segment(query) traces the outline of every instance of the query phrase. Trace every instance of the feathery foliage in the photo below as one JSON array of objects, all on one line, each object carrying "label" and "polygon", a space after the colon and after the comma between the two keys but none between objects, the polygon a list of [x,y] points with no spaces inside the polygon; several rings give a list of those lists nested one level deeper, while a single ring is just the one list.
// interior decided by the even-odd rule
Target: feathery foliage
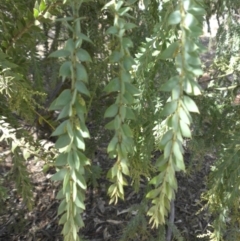
[{"label": "feathery foliage", "polygon": [[[56,171],[51,180],[63,182],[57,197],[60,201],[58,212],[63,229],[64,240],[82,240],[78,233],[84,224],[82,215],[85,209],[85,194],[88,179],[96,186],[102,171],[97,167],[91,166],[90,159],[99,143],[109,141],[106,151],[113,164],[106,176],[111,183],[108,189],[111,203],[117,203],[119,199],[124,199],[125,187],[130,184],[136,192],[140,190],[140,179],[148,180],[144,201],[138,208],[138,212],[124,232],[121,240],[135,240],[137,229],[141,229],[141,236],[164,241],[165,235],[165,224],[172,228],[177,240],[181,240],[178,230],[165,220],[170,210],[170,203],[174,200],[178,187],[176,172],[181,171],[185,172],[184,149],[188,148],[192,155],[193,162],[202,160],[206,152],[217,153],[217,159],[208,178],[208,189],[203,197],[215,219],[212,224],[213,232],[208,231],[211,240],[239,240],[239,220],[238,216],[239,196],[239,106],[236,98],[239,93],[239,59],[240,39],[239,14],[240,4],[238,0],[215,1],[197,0],[99,0],[64,0],[60,1],[40,0],[19,1],[3,0],[0,5],[0,143],[7,145],[12,156],[13,165],[11,178],[15,180],[16,187],[30,209],[32,205],[31,181],[26,165],[29,158],[54,159]],[[216,39],[216,57],[211,67],[215,74],[208,88],[202,91],[197,78],[203,74],[200,58],[202,47],[199,41],[202,30],[204,17],[209,24],[209,18],[215,13],[220,25]],[[32,138],[26,127],[31,130],[44,133],[36,138],[52,138],[56,146],[48,151],[40,144],[40,140]],[[148,227],[148,216],[152,227],[158,228],[159,233],[158,237],[152,237]],[[4,190],[0,188],[0,197],[4,197]],[[91,172],[97,174],[91,177]]]}]

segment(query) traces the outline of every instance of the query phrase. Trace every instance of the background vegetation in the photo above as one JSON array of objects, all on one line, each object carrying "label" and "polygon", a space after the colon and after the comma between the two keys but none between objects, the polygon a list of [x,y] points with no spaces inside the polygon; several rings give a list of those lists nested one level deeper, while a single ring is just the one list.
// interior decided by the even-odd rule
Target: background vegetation
[{"label": "background vegetation", "polygon": [[[84,225],[82,214],[86,208],[84,202],[88,182],[94,185],[99,184],[102,171],[91,161],[100,143],[107,143],[105,151],[109,154],[111,166],[106,174],[109,183],[107,192],[111,204],[124,198],[125,186],[130,185],[137,193],[140,188],[140,182],[143,178],[147,184],[138,214],[131,224],[131,230],[126,229],[122,240],[131,240],[131,231],[140,224],[146,227],[148,222],[160,232],[155,240],[165,239],[164,231],[165,227],[170,227],[176,238],[181,239],[172,219],[167,218],[173,211],[175,195],[178,188],[176,172],[191,172],[191,165],[186,169],[184,159],[186,150],[191,153],[191,163],[202,164],[204,155],[211,152],[216,158],[208,178],[208,187],[202,196],[212,218],[206,233],[207,240],[239,240],[239,187],[240,183],[239,158],[240,144],[239,125],[240,25],[240,4],[238,0],[114,0],[110,1],[66,0],[61,1],[39,0],[2,0],[0,4],[0,118],[1,146],[6,146],[9,152],[1,154],[1,163],[11,152],[13,167],[6,178],[14,180],[17,189],[30,210],[33,204],[32,186],[25,163],[31,158],[46,161],[45,171],[52,167],[56,168],[56,172],[51,179],[55,181],[61,181],[62,185],[57,195],[60,202],[58,210],[59,223],[63,225],[62,233],[65,240],[81,240],[77,233]],[[203,73],[200,54],[205,51],[199,40],[203,26],[203,21],[209,22],[209,18],[215,13],[219,22],[219,29],[215,41],[216,55],[212,65],[208,68],[210,79],[207,88],[202,89],[198,82]],[[55,143],[55,147],[49,149],[42,145],[42,139]],[[0,190],[0,197],[4,201],[8,191],[2,186]],[[171,241],[171,235],[167,234],[166,239]]]}]

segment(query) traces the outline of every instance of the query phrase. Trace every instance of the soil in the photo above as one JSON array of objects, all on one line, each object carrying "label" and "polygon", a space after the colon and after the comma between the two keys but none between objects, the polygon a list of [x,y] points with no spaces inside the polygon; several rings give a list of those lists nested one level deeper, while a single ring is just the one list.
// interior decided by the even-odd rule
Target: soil
[{"label": "soil", "polygon": [[[61,231],[62,227],[58,225],[58,221],[57,210],[59,203],[55,198],[59,183],[53,183],[50,179],[53,173],[51,169],[45,175],[42,171],[44,166],[44,161],[39,161],[29,160],[27,164],[33,186],[34,207],[32,211],[28,210],[22,199],[17,193],[13,183],[4,183],[8,189],[7,198],[2,203],[0,217],[0,240],[3,241],[58,241],[62,240]],[[81,236],[88,241],[111,241],[118,240],[122,237],[123,231],[129,228],[130,222],[136,215],[138,207],[142,200],[146,181],[143,180],[139,193],[135,193],[131,187],[126,188],[125,201],[121,201],[116,205],[108,205],[109,199],[107,195],[107,188],[109,184],[103,176],[97,181],[101,185],[94,187],[89,185],[86,196],[86,210],[83,214],[85,226],[80,232]],[[180,233],[185,241],[192,241],[199,240],[196,236],[206,233],[211,218],[204,207],[204,203],[201,199],[201,195],[206,189],[206,177],[214,160],[210,155],[206,155],[203,159],[203,164],[199,167],[197,163],[192,164],[192,171],[190,176],[182,173],[178,173],[178,183],[179,187],[174,204],[174,222],[179,232],[175,234],[180,238]],[[150,240],[150,236],[156,236],[157,230],[151,230],[150,226],[143,232],[144,225],[140,223],[137,230],[133,230],[133,237],[130,241]],[[108,158],[105,152],[105,146],[99,146],[92,164],[99,165],[102,169],[104,175],[109,166]],[[200,81],[203,87],[208,82],[209,78],[208,68],[214,56],[214,51],[209,51],[201,57],[205,66],[205,73]],[[3,178],[10,171],[12,164],[11,159],[8,155],[4,162],[0,163],[0,177]],[[202,37],[202,43],[208,47],[209,37]],[[190,158],[187,152],[185,158],[188,167]],[[2,147],[1,153],[6,150]]]}]

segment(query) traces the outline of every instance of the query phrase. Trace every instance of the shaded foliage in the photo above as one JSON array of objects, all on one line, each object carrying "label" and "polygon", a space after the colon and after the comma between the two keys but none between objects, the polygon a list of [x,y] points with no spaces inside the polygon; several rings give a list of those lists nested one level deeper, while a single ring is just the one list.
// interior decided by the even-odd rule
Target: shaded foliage
[{"label": "shaded foliage", "polygon": [[[1,12],[0,17],[0,104],[1,143],[7,143],[12,153],[13,162],[12,177],[20,194],[31,209],[32,198],[30,188],[31,184],[25,163],[30,157],[55,159],[56,172],[51,179],[62,182],[62,187],[57,196],[61,201],[58,211],[63,229],[62,234],[66,240],[79,240],[78,231],[84,225],[81,214],[85,211],[84,199],[88,180],[96,186],[101,173],[98,167],[90,167],[92,154],[103,140],[109,142],[107,151],[114,164],[108,172],[107,177],[111,184],[108,190],[110,201],[115,203],[124,198],[124,186],[131,184],[138,192],[142,176],[148,181],[144,201],[138,208],[139,212],[125,231],[122,240],[129,240],[134,237],[133,231],[140,227],[144,237],[148,234],[146,213],[150,218],[151,225],[159,229],[159,239],[164,239],[163,231],[170,208],[170,203],[175,197],[177,186],[176,172],[185,171],[184,150],[189,149],[195,162],[207,152],[216,152],[218,158],[209,177],[209,190],[203,195],[215,220],[212,224],[214,228],[209,235],[211,240],[236,240],[239,229],[239,220],[237,216],[239,200],[239,134],[239,105],[235,100],[239,92],[239,1],[170,0],[136,1],[132,0],[118,1],[91,1],[83,0],[53,1],[43,0],[19,1],[5,0],[0,3]],[[203,94],[197,78],[203,74],[200,58],[203,49],[199,41],[204,18],[208,21],[212,14],[216,14],[220,25],[216,39],[216,57],[211,67],[214,71],[213,80]],[[55,142],[55,150],[46,150],[39,143],[40,138],[50,138],[52,132],[51,140]],[[168,224],[177,238],[179,232],[173,224]],[[157,152],[161,154],[157,160],[153,160],[152,155]],[[0,188],[0,193],[3,198],[6,191]],[[32,137],[32,132],[37,132],[37,139]],[[224,15],[226,19],[219,19]],[[228,228],[231,232],[224,232]],[[27,128],[32,131],[23,131]]]}]

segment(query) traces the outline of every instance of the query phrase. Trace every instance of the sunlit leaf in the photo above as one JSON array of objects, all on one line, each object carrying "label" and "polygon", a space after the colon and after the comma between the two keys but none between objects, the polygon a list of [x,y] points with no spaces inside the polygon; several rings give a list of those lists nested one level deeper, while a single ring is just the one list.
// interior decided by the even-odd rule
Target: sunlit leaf
[{"label": "sunlit leaf", "polygon": [[185,105],[185,106],[189,112],[194,112],[199,113],[198,107],[197,106],[193,100],[189,97],[188,96],[184,96],[183,101]]},{"label": "sunlit leaf", "polygon": [[180,123],[181,132],[184,137],[191,138],[192,137],[191,132],[191,131],[188,124],[187,124],[181,120]]},{"label": "sunlit leaf", "polygon": [[179,10],[175,10],[177,11],[172,12],[169,17],[168,20],[168,24],[173,25],[180,23],[181,19],[181,14]]}]

